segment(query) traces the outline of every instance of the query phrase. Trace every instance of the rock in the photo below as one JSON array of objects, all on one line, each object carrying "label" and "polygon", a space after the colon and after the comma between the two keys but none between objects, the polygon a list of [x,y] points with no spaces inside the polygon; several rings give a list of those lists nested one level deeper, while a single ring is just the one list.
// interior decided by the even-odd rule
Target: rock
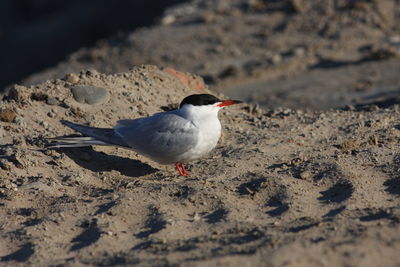
[{"label": "rock", "polygon": [[38,123],[46,129],[50,126],[49,125],[48,122],[44,121],[41,121]]},{"label": "rock", "polygon": [[13,167],[12,163],[7,160],[8,159],[0,158],[0,168],[1,168],[5,170],[11,170]]},{"label": "rock", "polygon": [[16,116],[16,113],[11,109],[5,109],[0,111],[0,120],[6,122],[13,122]]},{"label": "rock", "polygon": [[26,127],[27,124],[26,123],[23,118],[24,117],[18,116],[15,118],[15,123],[20,126],[25,127]]},{"label": "rock", "polygon": [[70,83],[75,84],[79,82],[79,78],[76,74],[72,73],[68,74],[67,73],[65,80],[66,78],[66,81]]},{"label": "rock", "polygon": [[49,97],[46,101],[47,104],[50,105],[59,105],[60,103],[60,102],[57,98],[53,97]]},{"label": "rock", "polygon": [[306,53],[306,51],[304,47],[296,47],[293,52],[296,57],[304,57]]},{"label": "rock", "polygon": [[274,54],[271,58],[271,63],[275,65],[280,64],[282,61],[282,56],[279,54]]},{"label": "rock", "polygon": [[84,86],[76,86],[71,88],[71,91],[75,100],[80,103],[86,103],[92,105],[96,105],[101,104],[107,101],[109,97],[109,93],[106,89],[99,87],[92,86],[86,85],[82,85]]},{"label": "rock", "polygon": [[312,177],[312,173],[309,171],[304,171],[300,173],[300,178],[304,180],[308,180]]},{"label": "rock", "polygon": [[168,15],[164,17],[163,17],[161,21],[162,24],[164,25],[168,25],[173,23],[174,21],[175,23],[176,17],[172,15]]},{"label": "rock", "polygon": [[47,116],[51,118],[52,118],[56,117],[56,113],[55,113],[52,111],[51,111],[47,113]]},{"label": "rock", "polygon": [[25,102],[28,98],[29,97],[27,93],[26,94],[27,89],[26,87],[18,85],[14,85],[8,92],[7,97],[7,99],[11,100],[15,100],[15,101],[20,103]]}]

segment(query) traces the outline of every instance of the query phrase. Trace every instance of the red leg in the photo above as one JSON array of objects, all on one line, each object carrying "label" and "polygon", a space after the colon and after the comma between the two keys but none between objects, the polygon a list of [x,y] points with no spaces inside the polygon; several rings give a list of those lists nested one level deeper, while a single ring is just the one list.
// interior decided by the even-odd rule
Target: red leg
[{"label": "red leg", "polygon": [[175,165],[176,169],[177,169],[180,176],[184,176],[184,174],[182,170],[181,170],[178,162],[176,162]]},{"label": "red leg", "polygon": [[181,163],[181,167],[183,175],[184,176],[188,176],[188,174],[183,164],[184,163]]}]

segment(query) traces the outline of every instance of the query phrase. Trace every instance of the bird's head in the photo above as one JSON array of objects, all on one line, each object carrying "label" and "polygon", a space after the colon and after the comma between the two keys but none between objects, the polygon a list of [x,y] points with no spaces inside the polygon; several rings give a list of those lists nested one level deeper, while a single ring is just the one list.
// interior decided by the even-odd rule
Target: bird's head
[{"label": "bird's head", "polygon": [[213,110],[217,111],[224,107],[236,104],[243,103],[241,102],[243,101],[227,99],[229,100],[221,100],[218,98],[212,95],[208,94],[195,94],[188,96],[183,99],[180,105],[180,109],[184,108],[186,105],[190,105],[194,107],[195,108],[205,110]]}]

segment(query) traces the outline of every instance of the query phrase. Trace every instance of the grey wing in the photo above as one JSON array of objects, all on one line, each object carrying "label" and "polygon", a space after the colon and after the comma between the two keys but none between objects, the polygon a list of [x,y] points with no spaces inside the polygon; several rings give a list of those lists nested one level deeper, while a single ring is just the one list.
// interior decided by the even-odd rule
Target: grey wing
[{"label": "grey wing", "polygon": [[127,120],[119,121],[117,126],[114,127],[115,131],[122,139],[126,143],[138,152],[148,156],[158,161],[162,161],[164,157],[172,158],[182,154],[194,147],[197,143],[198,139],[198,128],[189,121],[178,115],[173,113],[159,113],[147,118],[143,118],[134,120]]}]

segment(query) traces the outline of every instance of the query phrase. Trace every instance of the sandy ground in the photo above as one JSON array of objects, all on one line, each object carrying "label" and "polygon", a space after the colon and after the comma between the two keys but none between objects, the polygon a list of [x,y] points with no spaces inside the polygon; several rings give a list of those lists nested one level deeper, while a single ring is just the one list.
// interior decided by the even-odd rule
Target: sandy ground
[{"label": "sandy ground", "polygon": [[[100,42],[97,47],[79,50],[56,67],[28,77],[20,86],[14,86],[0,103],[0,219],[0,258],[3,265],[79,266],[83,265],[214,266],[398,266],[400,243],[400,146],[399,99],[400,11],[397,0],[369,1],[321,0],[315,1],[289,0],[282,1],[194,0],[166,11],[159,25]],[[189,164],[189,178],[177,177],[173,166],[160,166],[131,151],[109,147],[42,151],[45,138],[73,133],[59,123],[60,118],[100,127],[110,127],[119,119],[145,116],[176,106],[184,96],[198,92],[208,92],[200,77],[148,65],[167,66],[201,75],[214,93],[219,92],[246,100],[247,104],[220,111],[224,132],[217,148],[208,156]],[[78,85],[89,85],[107,89],[109,95],[102,104],[90,105],[75,101],[70,89]]]},{"label": "sandy ground", "polygon": [[271,1],[265,0],[217,0],[213,1],[201,0],[193,0],[167,10],[160,20],[161,24],[99,42],[97,46],[89,49],[83,48],[55,67],[29,77],[24,81],[24,85],[31,85],[51,79],[60,78],[71,72],[79,73],[82,69],[94,69],[104,73],[125,72],[133,66],[143,64],[153,64],[159,66],[170,66],[176,69],[198,74],[202,76],[213,91],[219,91],[227,95],[238,96],[251,103],[257,103],[267,108],[287,107],[314,110],[324,110],[368,103],[383,102],[398,95],[400,80],[398,73],[400,66],[400,6],[396,0],[359,0],[355,1],[339,0],[320,0],[316,1],[296,0]]},{"label": "sandy ground", "polygon": [[[108,75],[90,72],[59,80],[52,80],[30,87],[16,86],[2,102],[2,119],[10,122],[1,122],[0,217],[0,251],[2,266],[28,265],[58,266],[138,264],[142,265],[251,266],[394,266],[399,263],[400,235],[399,136],[399,106],[383,109],[375,107],[370,110],[314,112],[286,109],[263,110],[255,106],[246,104],[224,110],[220,114],[223,127],[223,135],[216,149],[208,156],[189,164],[190,177],[186,178],[177,176],[172,166],[160,166],[129,150],[107,147],[42,150],[44,138],[73,133],[57,121],[64,119],[100,127],[110,127],[119,119],[149,115],[180,102],[183,96],[199,91],[206,92],[198,77],[150,66],[140,66],[127,73]],[[110,94],[109,101],[99,105],[82,104],[74,101],[70,88],[78,84],[106,88]]]}]

